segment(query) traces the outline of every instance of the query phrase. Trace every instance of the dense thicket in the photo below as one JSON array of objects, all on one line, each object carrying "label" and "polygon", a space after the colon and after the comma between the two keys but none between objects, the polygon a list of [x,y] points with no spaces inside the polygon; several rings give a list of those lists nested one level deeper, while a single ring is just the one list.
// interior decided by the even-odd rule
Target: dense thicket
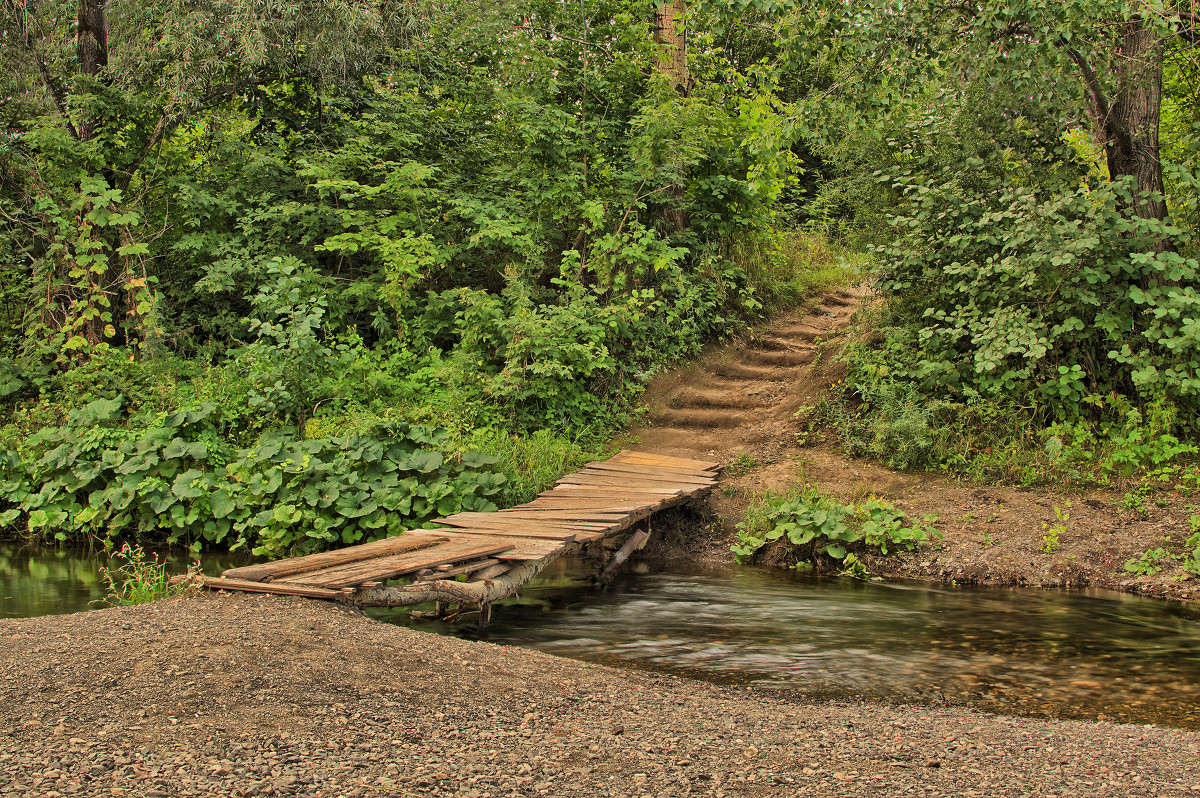
[{"label": "dense thicket", "polygon": [[827,184],[818,205],[854,220],[854,229],[874,246],[874,282],[882,300],[875,339],[854,353],[850,386],[875,412],[868,431],[848,429],[864,448],[906,466],[970,457],[945,435],[961,423],[995,433],[987,448],[1009,435],[1044,444],[1050,459],[1062,459],[1079,441],[1119,440],[1127,463],[1160,464],[1180,451],[1179,436],[1194,437],[1200,400],[1196,231],[1197,172],[1195,39],[1197,18],[1190,2],[992,0],[971,4],[916,2],[845,3],[816,0],[785,9],[774,18],[784,57],[824,69],[829,89],[803,97],[798,115],[806,136],[842,175]]},{"label": "dense thicket", "polygon": [[[10,479],[22,498],[7,515],[40,528],[111,534],[132,524],[225,542],[230,523],[213,524],[204,508],[238,462],[252,460],[262,433],[326,442],[351,433],[394,437],[396,421],[450,430],[453,448],[551,429],[572,438],[610,425],[650,372],[797,290],[775,223],[795,164],[785,107],[766,80],[700,27],[685,46],[679,14],[624,0],[586,2],[261,4],[255,2],[121,5],[4,0],[17,25],[5,31],[0,150],[0,267],[3,271],[3,390],[9,400]],[[323,545],[332,537],[330,501],[271,483],[273,502],[305,511],[289,523]],[[274,532],[259,494],[232,528],[246,541],[297,540]],[[98,406],[107,413],[99,439],[78,447],[80,417],[92,418]],[[211,405],[188,435],[152,432]],[[133,496],[124,515],[106,509],[118,482]],[[61,432],[21,439],[44,424]],[[154,467],[128,457],[155,451]],[[328,460],[331,442],[308,453]],[[365,534],[351,523],[344,540]]]},{"label": "dense thicket", "polygon": [[[1200,390],[1200,327],[1197,323],[1196,20],[1190,2],[994,0],[973,4],[750,0],[740,3],[515,0],[311,3],[0,0],[0,191],[0,392],[5,398],[5,520],[67,536],[167,529],[174,538],[302,549],[384,533],[385,517],[418,523],[432,512],[518,499],[535,485],[521,474],[564,465],[590,433],[612,428],[649,374],[774,303],[794,300],[809,277],[783,231],[797,223],[873,245],[878,334],[853,352],[849,386],[875,416],[845,421],[848,438],[904,466],[954,458],[945,435],[967,422],[1034,441],[1059,460],[1099,433],[1120,441],[1127,468],[1190,451]],[[471,446],[501,456],[458,459]]]}]

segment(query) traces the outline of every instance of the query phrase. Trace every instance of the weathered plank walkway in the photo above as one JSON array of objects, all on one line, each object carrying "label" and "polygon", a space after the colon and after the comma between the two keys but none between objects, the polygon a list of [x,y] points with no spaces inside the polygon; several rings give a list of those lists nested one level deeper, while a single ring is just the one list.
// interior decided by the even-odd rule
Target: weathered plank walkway
[{"label": "weathered plank walkway", "polygon": [[[590,463],[581,471],[567,476],[532,502],[492,513],[460,513],[434,521],[443,528],[410,531],[400,536],[328,552],[227,570],[218,578],[204,578],[205,587],[331,599],[364,606],[405,606],[429,601],[480,606],[485,618],[491,602],[510,596],[559,555],[572,548],[624,531],[657,511],[684,503],[707,493],[716,483],[717,464],[624,450],[609,460]],[[384,586],[383,581],[409,579],[407,584]]]}]

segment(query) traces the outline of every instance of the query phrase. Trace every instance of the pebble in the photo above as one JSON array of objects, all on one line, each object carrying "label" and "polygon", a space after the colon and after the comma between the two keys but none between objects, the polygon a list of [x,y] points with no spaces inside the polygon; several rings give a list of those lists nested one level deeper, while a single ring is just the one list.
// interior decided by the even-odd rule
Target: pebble
[{"label": "pebble", "polygon": [[[208,596],[58,617],[0,622],[0,796],[202,796],[340,798],[351,796],[457,796],[461,798],[696,796],[988,795],[1200,796],[1192,771],[1200,756],[1200,735],[1184,731],[1110,724],[998,718],[958,709],[832,704],[575,663],[535,652],[457,640],[381,624],[333,605],[278,596]],[[71,695],[70,709],[53,703]]]}]

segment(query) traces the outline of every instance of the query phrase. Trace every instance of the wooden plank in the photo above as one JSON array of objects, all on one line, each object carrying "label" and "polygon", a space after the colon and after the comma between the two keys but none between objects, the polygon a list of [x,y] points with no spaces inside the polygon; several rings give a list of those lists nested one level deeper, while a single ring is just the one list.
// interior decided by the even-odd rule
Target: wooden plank
[{"label": "wooden plank", "polygon": [[667,467],[686,468],[694,468],[701,471],[714,471],[720,468],[720,463],[668,456],[645,452],[638,452],[623,450],[606,462],[635,463],[646,465],[659,465]]},{"label": "wooden plank", "polygon": [[474,540],[487,541],[509,544],[512,548],[490,556],[501,561],[511,561],[538,560],[560,551],[569,546],[576,545],[559,541],[544,539],[535,539],[520,537],[510,537],[481,535],[470,537]]},{"label": "wooden plank", "polygon": [[[563,519],[549,518],[537,513],[530,513],[528,517],[523,516],[519,507],[510,512],[503,511],[494,513],[461,513],[438,520],[437,523],[455,524],[462,523],[472,524],[477,523],[502,525],[506,526],[519,525],[542,525],[549,526],[562,525]],[[600,528],[604,528],[611,519],[606,517],[596,521],[586,522],[578,518],[580,523],[593,524]]]},{"label": "wooden plank", "polygon": [[580,534],[579,530],[560,528],[534,531],[521,529],[497,527],[473,526],[465,525],[453,530],[455,535],[484,535],[525,538],[569,542],[575,539],[576,535]]},{"label": "wooden plank", "polygon": [[563,530],[560,537],[553,537],[549,535],[532,536],[525,532],[517,530],[510,530],[495,528],[461,528],[454,530],[457,534],[468,535],[499,536],[517,538],[530,538],[536,540],[552,540],[564,543],[577,542],[587,542],[604,537],[606,533],[602,531],[580,530],[575,529]]},{"label": "wooden plank", "polygon": [[290,595],[306,597],[340,600],[343,596],[340,591],[320,588],[272,583],[266,583],[251,580],[217,577],[203,577],[203,587],[213,589],[269,593],[281,595]]},{"label": "wooden plank", "polygon": [[668,479],[686,484],[713,484],[716,480],[716,476],[711,474],[705,474],[688,471],[667,471],[655,467],[600,463],[591,465],[576,474],[590,474],[615,476],[622,475],[655,477],[662,479]]},{"label": "wooden plank", "polygon": [[[554,490],[561,491],[560,495],[565,495],[565,491],[578,490],[590,490],[597,495],[618,497],[635,495],[660,498],[680,494],[684,488],[666,486],[659,483],[650,483],[632,484],[627,481],[612,481],[604,482],[597,480],[582,483],[569,481],[565,478],[555,486]],[[538,496],[548,495],[543,493]]]},{"label": "wooden plank", "polygon": [[628,473],[609,471],[597,471],[585,470],[562,478],[566,484],[586,484],[596,482],[611,482],[615,481],[633,485],[675,486],[687,490],[710,487],[716,484],[716,480],[708,479],[692,479],[652,474]]},{"label": "wooden plank", "polygon": [[514,548],[510,541],[497,540],[483,541],[477,538],[462,541],[454,540],[428,550],[386,557],[300,574],[280,580],[289,583],[310,585],[333,589],[353,586],[366,581],[386,580],[425,568],[448,563],[494,555]]},{"label": "wooden plank", "polygon": [[683,486],[698,485],[709,485],[715,483],[715,478],[703,476],[666,474],[655,469],[646,469],[642,471],[623,471],[592,469],[584,469],[565,476],[561,479],[568,480],[574,478],[621,480],[634,484],[651,483],[669,483]]},{"label": "wooden plank", "polygon": [[493,558],[480,560],[475,560],[456,567],[438,566],[431,570],[423,570],[419,572],[414,581],[427,581],[452,578],[461,574],[469,574],[501,563]]},{"label": "wooden plank", "polygon": [[615,503],[602,498],[592,499],[583,498],[573,499],[555,499],[551,497],[537,499],[530,503],[519,506],[521,510],[531,512],[556,511],[577,509],[586,511],[609,510],[616,512],[635,512],[654,507],[660,501],[654,500]]},{"label": "wooden plank", "polygon": [[556,485],[579,485],[634,489],[649,487],[680,492],[706,486],[682,484],[668,478],[661,479],[641,476],[602,476],[587,474],[572,474],[562,478]]},{"label": "wooden plank", "polygon": [[714,471],[719,469],[720,464],[716,462],[669,456],[650,452],[641,452],[625,450],[608,459],[607,462],[623,462],[649,464],[678,468],[692,468],[702,471]]},{"label": "wooden plank", "polygon": [[633,494],[621,491],[614,491],[601,487],[590,488],[580,485],[564,485],[555,490],[543,492],[539,497],[559,499],[566,497],[577,498],[583,500],[605,500],[611,497],[619,497],[619,500],[631,502],[635,500],[657,505],[669,502],[681,496],[681,491],[666,491],[647,494],[643,493]]},{"label": "wooden plank", "polygon": [[[478,517],[457,516],[439,520],[439,522],[455,528],[489,528],[523,530],[585,529],[592,531],[603,531],[612,528],[614,522],[600,522],[578,521],[570,519],[532,519],[494,514],[489,514]],[[448,535],[452,530],[444,530]]]},{"label": "wooden plank", "polygon": [[439,523],[444,523],[453,528],[445,530],[448,535],[461,534],[467,530],[495,530],[496,534],[513,535],[534,538],[560,540],[573,534],[578,530],[565,525],[558,525],[539,527],[523,524],[519,525],[513,524],[488,523],[480,521],[442,519]]},{"label": "wooden plank", "polygon": [[528,510],[523,507],[518,507],[507,510],[503,510],[496,514],[504,518],[518,518],[527,519],[535,523],[542,520],[559,520],[563,519],[581,521],[602,523],[612,521],[616,521],[628,516],[629,512],[622,511],[608,512],[603,511],[579,509],[532,511]]},{"label": "wooden plank", "polygon": [[321,553],[260,564],[229,569],[222,573],[222,577],[257,581],[281,578],[303,572],[336,566],[342,564],[423,549],[445,541],[444,537],[433,534],[413,531],[397,536],[369,543]]},{"label": "wooden plank", "polygon": [[715,473],[689,468],[672,468],[660,466],[625,462],[595,461],[586,464],[585,469],[590,470],[604,470],[620,472],[641,473],[659,473],[665,475],[676,476],[713,481],[718,477]]}]

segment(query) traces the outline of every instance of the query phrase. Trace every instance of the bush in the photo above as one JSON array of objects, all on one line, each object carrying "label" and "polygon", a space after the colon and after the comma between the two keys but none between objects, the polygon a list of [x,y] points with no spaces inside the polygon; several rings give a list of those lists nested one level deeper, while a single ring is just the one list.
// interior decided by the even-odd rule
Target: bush
[{"label": "bush", "polygon": [[120,396],[113,400],[99,400],[72,414],[67,426],[49,428],[31,437],[22,452],[8,451],[1,472],[0,521],[9,526],[23,516],[28,534],[49,534],[61,541],[92,536],[107,540],[126,534],[192,544],[251,548],[257,554],[305,553],[333,545],[357,543],[390,535],[459,510],[494,510],[492,498],[503,489],[506,477],[489,469],[497,458],[468,452],[450,460],[442,453],[450,439],[445,431],[399,422],[380,425],[373,431],[321,439],[299,439],[288,429],[265,433],[253,447],[238,449],[220,437],[214,424],[215,406],[133,419],[123,425]]},{"label": "bush", "polygon": [[738,562],[746,562],[768,543],[782,540],[792,556],[801,562],[816,565],[826,561],[836,562],[845,574],[860,577],[867,574],[860,555],[874,550],[884,555],[895,549],[912,550],[938,532],[930,527],[914,523],[888,502],[872,497],[858,504],[842,504],[822,494],[814,488],[806,488],[779,499],[769,496],[764,497],[762,505],[747,511],[747,520],[739,525],[738,541],[730,548]]}]

